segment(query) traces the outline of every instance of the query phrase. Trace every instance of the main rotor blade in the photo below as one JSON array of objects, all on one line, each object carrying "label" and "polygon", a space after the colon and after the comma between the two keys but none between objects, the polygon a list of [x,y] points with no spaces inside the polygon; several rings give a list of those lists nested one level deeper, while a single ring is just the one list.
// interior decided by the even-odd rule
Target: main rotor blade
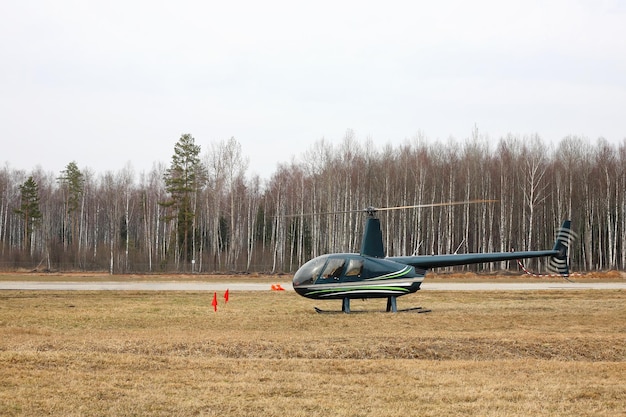
[{"label": "main rotor blade", "polygon": [[289,214],[281,215],[278,217],[294,217],[313,216],[317,216],[330,215],[341,214],[354,213],[367,212],[367,209],[355,209],[351,210],[340,211],[324,212],[315,212],[296,214]]},{"label": "main rotor blade", "polygon": [[386,211],[407,209],[437,207],[484,203],[495,203],[500,201],[498,200],[483,200],[473,200],[453,202],[434,203],[404,206],[386,207],[381,208],[375,207],[367,207],[363,209],[356,209],[339,211],[293,214],[287,214],[279,217],[297,217],[308,216],[331,215],[353,213],[367,213],[372,214],[381,211]]},{"label": "main rotor blade", "polygon": [[469,201],[447,202],[439,203],[421,204],[417,205],[401,206],[381,208],[371,208],[375,211],[385,211],[406,209],[417,208],[425,208],[434,207],[451,206],[468,204],[489,203],[495,203],[500,200],[467,200]]}]

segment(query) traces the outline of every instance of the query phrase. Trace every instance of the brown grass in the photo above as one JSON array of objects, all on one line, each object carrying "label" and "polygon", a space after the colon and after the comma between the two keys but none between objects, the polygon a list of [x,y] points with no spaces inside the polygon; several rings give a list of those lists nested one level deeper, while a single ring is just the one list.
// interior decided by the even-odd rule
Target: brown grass
[{"label": "brown grass", "polygon": [[[622,291],[580,291],[492,292],[442,292],[426,291],[399,299],[399,307],[421,305],[432,309],[432,313],[317,315],[312,305],[339,310],[340,302],[316,302],[298,297],[292,292],[232,292],[228,305],[220,298],[217,314],[211,308],[212,293],[176,292],[50,292],[0,291],[0,415],[130,415],[269,416],[544,415],[626,415],[626,294]],[[352,310],[383,310],[384,300],[353,301]]]}]

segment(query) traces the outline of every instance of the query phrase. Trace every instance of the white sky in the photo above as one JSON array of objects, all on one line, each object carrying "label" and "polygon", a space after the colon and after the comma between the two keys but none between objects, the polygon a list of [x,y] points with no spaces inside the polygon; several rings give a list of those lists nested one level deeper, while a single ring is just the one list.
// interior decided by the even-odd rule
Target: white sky
[{"label": "white sky", "polygon": [[616,144],[626,138],[626,0],[547,0],[327,1],[303,2],[267,0],[263,1],[47,0],[3,0],[0,9],[0,164],[28,171],[40,164],[46,171],[60,171],[72,160],[97,172],[122,169],[129,160],[136,171],[149,170],[155,161],[169,164],[174,146],[182,133],[191,133],[205,152],[212,142],[236,137],[250,161],[250,171],[268,179],[279,164],[300,156],[321,138],[338,143],[350,128],[360,141],[370,137],[376,144],[401,143],[421,132],[433,141],[450,137],[464,141],[476,123],[480,132],[496,141],[508,132],[522,136],[537,133],[547,142],[555,142],[572,133],[594,141],[601,136]]}]

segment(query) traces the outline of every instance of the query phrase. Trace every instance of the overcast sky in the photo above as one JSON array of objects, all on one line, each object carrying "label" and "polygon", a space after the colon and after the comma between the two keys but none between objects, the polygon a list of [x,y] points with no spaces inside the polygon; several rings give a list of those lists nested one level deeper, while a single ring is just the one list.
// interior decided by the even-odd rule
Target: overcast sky
[{"label": "overcast sky", "polygon": [[250,161],[250,172],[269,178],[278,164],[299,156],[321,138],[338,144],[350,128],[359,140],[370,138],[377,144],[401,143],[421,132],[431,140],[466,139],[475,125],[495,142],[508,132],[522,136],[538,133],[546,142],[556,142],[570,134],[619,143],[626,137],[626,0],[551,0],[323,1],[187,1],[123,0],[91,1],[5,0],[0,7],[0,164],[29,171],[38,165],[47,171],[59,172],[72,160],[97,172],[121,170],[129,160],[136,171],[149,170],[155,161],[169,164],[174,146],[182,133],[191,133],[205,151],[214,142],[236,137]]}]

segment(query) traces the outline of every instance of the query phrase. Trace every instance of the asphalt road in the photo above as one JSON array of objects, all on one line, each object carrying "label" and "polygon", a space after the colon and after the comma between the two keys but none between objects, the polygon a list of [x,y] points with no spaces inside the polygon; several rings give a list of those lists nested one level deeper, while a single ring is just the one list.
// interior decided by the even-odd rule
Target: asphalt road
[{"label": "asphalt road", "polygon": [[[0,290],[42,290],[65,291],[98,291],[102,290],[121,291],[223,291],[267,291],[271,290],[271,284],[265,283],[254,283],[228,282],[218,283],[196,282],[46,282],[24,281],[0,281]],[[426,280],[420,288],[424,291],[517,291],[540,290],[626,290],[626,282],[569,283],[565,282],[500,283],[496,282],[474,283],[450,283],[430,282]],[[280,285],[287,291],[293,291],[291,283],[281,281]]]}]

